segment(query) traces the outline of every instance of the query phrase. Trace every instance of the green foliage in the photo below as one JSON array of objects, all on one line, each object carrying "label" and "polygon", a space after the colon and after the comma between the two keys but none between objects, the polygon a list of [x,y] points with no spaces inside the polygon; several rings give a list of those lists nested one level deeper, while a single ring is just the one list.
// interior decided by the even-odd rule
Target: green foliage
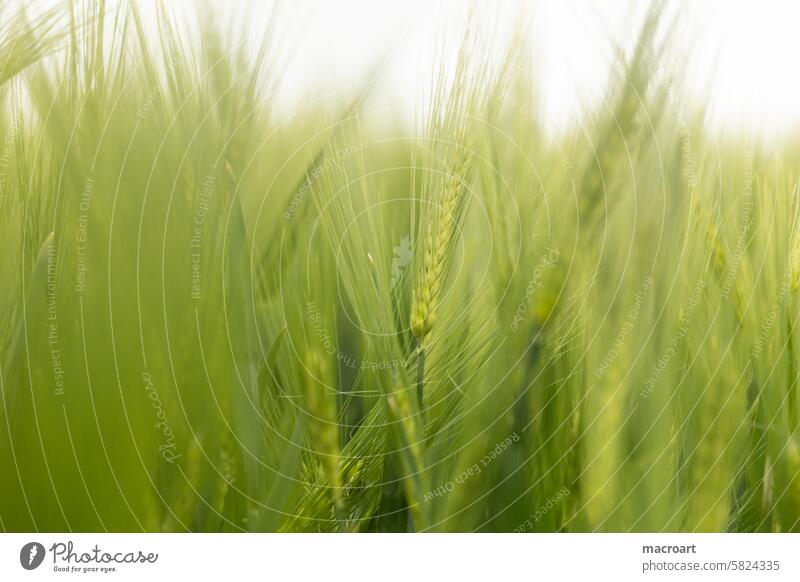
[{"label": "green foliage", "polygon": [[110,9],[100,0],[4,19],[0,56],[0,230],[5,251],[0,258],[0,528],[9,531],[796,531],[800,528],[800,348],[796,330],[800,281],[800,195],[796,146],[767,149],[749,141],[709,135],[700,112],[683,108],[675,80],[657,76],[671,51],[661,42],[659,4],[655,2],[629,55],[624,50],[602,107],[589,113],[587,126],[549,137],[540,125],[524,35],[512,37],[499,63],[486,48],[490,42],[475,13],[452,71],[441,65],[421,132],[411,135],[368,106],[381,68],[354,94],[280,118],[271,109],[283,58],[275,13],[255,37],[239,16],[185,22],[158,4],[156,36],[134,2]]}]

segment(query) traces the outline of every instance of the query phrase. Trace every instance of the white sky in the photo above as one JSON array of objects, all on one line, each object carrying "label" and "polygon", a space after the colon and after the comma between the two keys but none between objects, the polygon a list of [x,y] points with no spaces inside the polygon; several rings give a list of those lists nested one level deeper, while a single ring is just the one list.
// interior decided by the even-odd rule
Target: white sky
[{"label": "white sky", "polygon": [[[712,120],[717,128],[743,125],[768,137],[800,126],[800,73],[797,66],[800,53],[800,2],[794,0],[680,0],[672,4],[683,10],[680,29],[673,32],[680,48],[686,51],[686,79],[696,99],[710,99]],[[285,3],[285,24],[297,46],[285,79],[281,100],[288,109],[326,88],[332,91],[359,81],[381,52],[393,47],[391,63],[383,77],[382,89],[411,114],[431,73],[433,46],[444,25],[457,35],[465,19],[468,3],[445,0],[339,0],[335,2],[296,0]],[[519,17],[518,4],[522,4],[532,22],[530,36],[538,66],[537,89],[544,99],[544,123],[554,130],[575,119],[582,103],[597,97],[606,82],[611,54],[609,33],[624,43],[630,41],[646,3],[641,0],[534,0],[526,2],[502,1],[487,2],[485,7],[498,14],[498,30]],[[503,32],[498,32],[497,49],[501,48]]]},{"label": "white sky", "polygon": [[[279,109],[288,112],[321,95],[362,82],[371,65],[388,50],[392,58],[379,86],[388,106],[399,107],[398,114],[410,120],[424,95],[434,66],[434,46],[446,28],[450,38],[460,38],[470,3],[466,0],[286,0],[281,3],[281,31],[294,51],[279,94]],[[684,52],[685,79],[695,100],[708,101],[710,118],[715,128],[746,128],[768,139],[800,129],[800,0],[667,0],[668,5],[683,12],[678,29],[672,32],[678,48]],[[610,37],[629,45],[649,0],[477,0],[486,13],[496,14],[496,49],[501,51],[509,24],[519,22],[521,13],[530,21],[530,39],[536,65],[536,90],[543,100],[542,123],[554,131],[578,119],[584,104],[600,97],[608,76],[611,57]],[[263,15],[274,0],[207,0],[220,11],[233,18],[245,17],[244,3],[253,1]],[[202,0],[165,0],[175,11],[190,10]],[[138,0],[146,16],[158,0]],[[258,29],[265,19],[255,17],[250,24]],[[62,0],[42,0],[46,6]]]}]

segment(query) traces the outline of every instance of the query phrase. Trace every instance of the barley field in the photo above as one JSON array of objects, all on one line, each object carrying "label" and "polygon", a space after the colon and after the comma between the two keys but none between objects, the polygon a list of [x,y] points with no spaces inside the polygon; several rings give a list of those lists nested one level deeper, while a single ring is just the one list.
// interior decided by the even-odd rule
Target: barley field
[{"label": "barley field", "polygon": [[553,136],[541,126],[536,75],[525,29],[500,39],[486,32],[488,4],[477,6],[450,62],[430,71],[430,94],[409,128],[379,101],[383,56],[357,86],[347,85],[282,115],[272,105],[290,49],[280,27],[289,5],[276,7],[253,32],[246,8],[220,19],[204,8],[178,16],[165,4],[91,0],[76,0],[37,10],[3,2],[0,12],[0,531],[561,532],[783,532],[800,530],[800,331],[800,140],[768,144],[747,135],[708,131],[705,108],[686,104],[679,48],[671,44],[662,2],[652,3],[630,49],[621,46],[601,104],[587,111],[583,122]]}]

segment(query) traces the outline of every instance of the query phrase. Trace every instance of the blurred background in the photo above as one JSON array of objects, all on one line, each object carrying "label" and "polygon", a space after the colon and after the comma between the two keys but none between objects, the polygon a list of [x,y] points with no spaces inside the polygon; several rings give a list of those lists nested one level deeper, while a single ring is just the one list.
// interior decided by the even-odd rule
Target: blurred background
[{"label": "blurred background", "polygon": [[[667,3],[667,19],[674,18],[670,33],[685,53],[681,55],[689,96],[699,104],[709,104],[709,122],[717,130],[745,127],[769,139],[787,135],[800,123],[800,77],[796,72],[796,55],[800,53],[800,36],[796,31],[800,16],[800,4],[791,0],[706,0],[695,2],[681,0]],[[323,89],[340,90],[343,84],[359,84],[378,56],[387,51],[389,57],[381,87],[409,120],[421,96],[429,95],[426,84],[434,68],[437,42],[444,28],[457,39],[462,33],[470,6],[469,2],[414,0],[401,2],[358,0],[329,2],[299,0],[284,7],[281,26],[291,53],[278,97],[280,105],[288,113]],[[617,48],[629,51],[649,3],[635,0],[576,0],[554,1],[516,0],[491,4],[498,42],[494,46],[501,51],[511,22],[527,21],[539,96],[542,101],[541,123],[549,132],[563,130],[572,121],[580,120],[582,106],[602,99]],[[175,10],[187,10],[197,3],[192,0],[171,3]],[[270,2],[258,2],[259,9],[268,11]],[[214,0],[217,11],[228,3]]]}]

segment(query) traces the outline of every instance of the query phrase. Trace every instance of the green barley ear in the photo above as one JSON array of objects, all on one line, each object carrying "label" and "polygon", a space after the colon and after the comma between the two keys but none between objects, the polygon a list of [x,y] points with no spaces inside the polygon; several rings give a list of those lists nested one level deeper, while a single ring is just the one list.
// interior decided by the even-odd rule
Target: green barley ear
[{"label": "green barley ear", "polygon": [[798,198],[800,195],[800,184],[796,184],[794,190],[792,200],[793,205],[791,227],[791,238],[789,242],[789,259],[790,281],[790,288],[793,294],[800,288],[800,219],[798,219],[798,212],[800,212],[800,205],[798,205]]},{"label": "green barley ear", "polygon": [[429,167],[437,169],[427,175],[422,194],[425,204],[419,236],[424,241],[417,259],[417,268],[412,293],[410,327],[420,349],[427,344],[437,316],[438,297],[446,277],[451,244],[459,232],[467,200],[466,189],[478,125],[476,120],[484,118],[488,109],[485,86],[496,86],[498,80],[486,55],[486,47],[489,41],[479,13],[473,10],[470,14],[467,30],[460,44],[456,66],[452,80],[441,72],[436,79],[426,130],[430,138]]},{"label": "green barley ear", "polygon": [[416,380],[418,405],[424,416],[423,394],[426,350],[437,314],[438,299],[447,273],[448,256],[450,252],[453,240],[459,230],[466,199],[466,185],[471,157],[471,148],[462,148],[457,155],[457,160],[445,184],[434,219],[427,224],[421,268],[412,295],[410,326],[417,343]]},{"label": "green barley ear", "polygon": [[447,181],[439,205],[435,219],[427,224],[421,273],[412,292],[411,329],[419,344],[424,346],[428,341],[436,316],[438,299],[446,273],[448,252],[459,226],[465,199],[466,183],[468,176],[471,153],[465,149],[461,153],[458,161]]},{"label": "green barley ear", "polygon": [[[478,25],[481,21],[477,12],[470,14],[470,25],[461,42],[455,72],[451,81],[443,73],[437,77],[426,129],[431,143],[427,162],[434,171],[427,173],[421,199],[425,204],[421,213],[418,240],[422,241],[417,254],[410,310],[410,326],[416,345],[416,364],[412,366],[416,373],[417,399],[424,421],[423,391],[426,373],[425,366],[432,331],[437,318],[439,296],[446,279],[453,243],[460,231],[468,200],[467,188],[473,148],[479,127],[477,120],[485,118],[488,108],[485,85],[494,86],[496,80],[485,50],[488,39],[484,30]],[[412,208],[412,220],[417,218]]]},{"label": "green barley ear", "polygon": [[312,349],[305,353],[304,364],[305,372],[304,397],[309,417],[309,434],[311,441],[311,448],[316,452],[329,486],[337,518],[341,518],[341,513],[343,506],[341,473],[339,469],[340,455],[337,416],[336,394],[326,382],[330,375],[329,364],[318,350]]},{"label": "green barley ear", "polygon": [[711,213],[695,193],[691,202],[695,226],[699,232],[703,232],[708,260],[713,271],[720,279],[724,278],[727,270],[728,264],[727,256],[718,227]]},{"label": "green barley ear", "polygon": [[647,94],[651,84],[652,69],[659,53],[663,50],[656,41],[656,34],[662,9],[661,2],[655,0],[650,6],[645,20],[638,35],[635,53],[627,59],[621,47],[617,47],[619,62],[623,69],[620,87],[615,87],[608,99],[612,106],[611,115],[603,116],[596,138],[596,143],[581,180],[581,212],[588,224],[596,224],[602,217],[602,213],[610,210],[609,206],[618,202],[619,194],[628,178],[625,168],[630,164],[629,159],[637,159],[644,137],[641,116],[645,113]]},{"label": "green barley ear", "polygon": [[67,37],[68,31],[63,18],[63,7],[55,6],[30,19],[25,9],[18,11],[15,15],[3,14],[3,22],[0,26],[0,57],[0,87],[13,78],[18,74],[44,57],[54,52],[62,41]]},{"label": "green barley ear", "polygon": [[[731,265],[716,221],[708,209],[699,198],[694,197],[692,201],[692,211],[695,217],[695,224],[699,232],[705,232],[705,243],[706,251],[711,270],[722,286],[730,272]],[[737,278],[732,280],[731,289],[734,311],[737,320],[741,322],[744,317],[744,309],[745,303],[740,280]],[[745,259],[737,266],[737,272],[746,269],[747,263]]]}]

